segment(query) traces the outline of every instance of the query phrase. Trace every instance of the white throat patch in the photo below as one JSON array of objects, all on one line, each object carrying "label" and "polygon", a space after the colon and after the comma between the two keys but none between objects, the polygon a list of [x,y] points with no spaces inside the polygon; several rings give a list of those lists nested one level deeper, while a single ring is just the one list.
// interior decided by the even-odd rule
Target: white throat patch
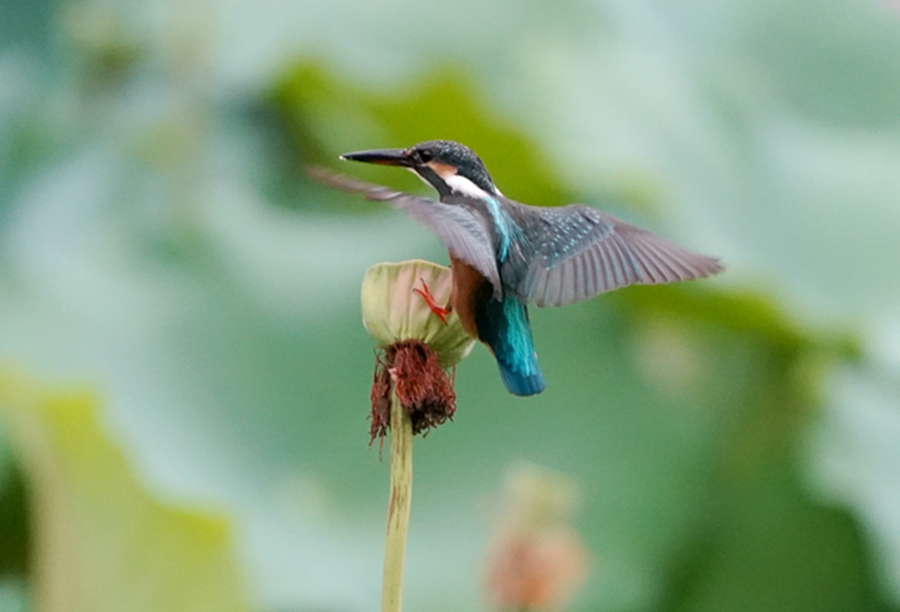
[{"label": "white throat patch", "polygon": [[427,164],[454,192],[471,197],[484,200],[495,195],[502,195],[495,187],[492,193],[488,193],[469,179],[457,173],[456,168],[450,165],[436,162],[431,162]]},{"label": "white throat patch", "polygon": [[464,195],[484,200],[492,196],[486,192],[466,177],[454,173],[451,175],[442,177],[448,186],[454,191]]}]

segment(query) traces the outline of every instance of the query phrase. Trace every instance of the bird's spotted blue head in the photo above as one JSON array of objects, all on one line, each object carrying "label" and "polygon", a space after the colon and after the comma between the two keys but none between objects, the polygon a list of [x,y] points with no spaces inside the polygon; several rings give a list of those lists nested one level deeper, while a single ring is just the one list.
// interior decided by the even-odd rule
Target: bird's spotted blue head
[{"label": "bird's spotted blue head", "polygon": [[489,197],[500,195],[480,157],[469,148],[456,142],[444,140],[434,140],[421,143],[405,149],[387,149],[356,152],[342,155],[343,159],[404,167],[412,171],[438,191],[442,197],[455,193],[483,199]]}]

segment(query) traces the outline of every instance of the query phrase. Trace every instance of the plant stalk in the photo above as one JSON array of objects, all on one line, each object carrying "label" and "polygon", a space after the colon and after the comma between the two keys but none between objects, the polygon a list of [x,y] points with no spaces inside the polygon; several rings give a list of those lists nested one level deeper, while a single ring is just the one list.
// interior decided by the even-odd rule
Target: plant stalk
[{"label": "plant stalk", "polygon": [[413,435],[411,418],[405,411],[393,388],[391,392],[390,440],[390,493],[383,575],[382,612],[401,612],[403,569],[411,504],[412,484],[412,463]]}]

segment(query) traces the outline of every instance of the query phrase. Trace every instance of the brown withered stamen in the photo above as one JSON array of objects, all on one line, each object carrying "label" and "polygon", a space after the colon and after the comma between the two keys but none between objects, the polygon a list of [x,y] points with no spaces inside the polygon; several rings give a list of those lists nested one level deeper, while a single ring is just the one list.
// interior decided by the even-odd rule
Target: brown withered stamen
[{"label": "brown withered stamen", "polygon": [[411,339],[397,342],[383,348],[376,362],[371,398],[372,406],[370,433],[372,441],[385,435],[389,427],[390,399],[392,386],[404,409],[411,417],[414,434],[426,434],[431,428],[442,424],[453,417],[456,397],[451,380],[441,367],[436,353],[426,343]]},{"label": "brown withered stamen", "polygon": [[390,423],[391,379],[385,359],[385,350],[376,356],[376,362],[373,380],[373,384],[370,396],[371,402],[370,445],[377,438],[383,438],[386,434]]}]

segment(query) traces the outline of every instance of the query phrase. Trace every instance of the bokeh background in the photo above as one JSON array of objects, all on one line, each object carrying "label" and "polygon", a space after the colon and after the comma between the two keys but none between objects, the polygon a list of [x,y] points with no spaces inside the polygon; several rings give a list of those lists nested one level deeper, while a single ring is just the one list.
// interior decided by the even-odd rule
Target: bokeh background
[{"label": "bokeh background", "polygon": [[569,475],[582,490],[575,523],[593,559],[588,580],[567,609],[582,611],[839,611],[900,610],[900,4],[893,0],[683,0],[460,1],[262,0],[1,0],[0,5],[0,610],[158,610],[363,611],[378,605],[388,468],[368,439],[367,410],[375,350],[359,321],[359,282],[369,264],[417,257],[447,262],[438,240],[395,211],[317,186],[304,178],[303,166],[314,161],[395,187],[427,193],[414,177],[390,169],[340,166],[338,153],[447,137],[479,151],[504,194],[524,202],[549,205],[581,200],[724,259],[729,271],[717,279],[677,287],[631,288],[563,309],[532,310],[532,323],[548,390],[527,401],[505,393],[488,350],[480,346],[457,368],[457,419],[418,442],[405,601],[409,610],[483,610],[483,555],[499,516],[498,493],[509,465],[525,460]]}]

